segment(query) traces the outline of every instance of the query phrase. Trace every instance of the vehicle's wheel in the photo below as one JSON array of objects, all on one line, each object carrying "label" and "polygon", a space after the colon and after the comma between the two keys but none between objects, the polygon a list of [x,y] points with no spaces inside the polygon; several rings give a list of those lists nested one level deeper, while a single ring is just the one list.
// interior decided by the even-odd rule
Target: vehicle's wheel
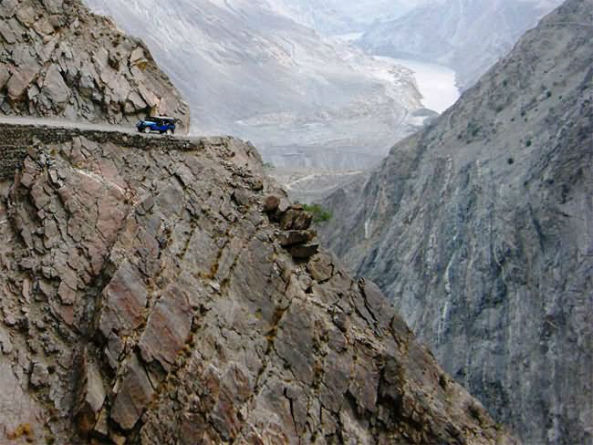
[{"label": "vehicle's wheel", "polygon": [[173,133],[171,129],[168,129],[166,132],[166,134],[170,136],[170,135],[174,134]]},{"label": "vehicle's wheel", "polygon": [[150,129],[149,127],[145,127],[144,129],[144,133],[147,134],[149,134],[151,130]]}]

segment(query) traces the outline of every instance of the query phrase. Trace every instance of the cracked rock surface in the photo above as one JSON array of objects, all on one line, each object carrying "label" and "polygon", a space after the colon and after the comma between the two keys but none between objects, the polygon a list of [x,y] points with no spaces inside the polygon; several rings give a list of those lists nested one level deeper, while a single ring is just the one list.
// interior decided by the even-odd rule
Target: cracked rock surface
[{"label": "cracked rock surface", "polygon": [[[308,214],[292,204],[263,175],[262,162],[253,146],[227,137],[185,142],[180,149],[132,148],[74,133],[69,141],[62,132],[59,143],[39,143],[30,151],[14,181],[1,181],[0,219],[0,442],[154,444],[251,443],[511,444],[516,442],[491,420],[483,407],[439,368],[430,352],[419,344],[373,283],[353,280],[331,255],[316,245]],[[313,249],[292,256],[292,248],[313,245]]]},{"label": "cracked rock surface", "polygon": [[132,122],[149,114],[172,115],[181,120],[180,131],[187,131],[189,127],[189,108],[165,74],[157,67],[149,51],[143,43],[122,33],[109,19],[92,14],[79,0],[3,0],[0,4],[0,109],[3,114],[45,117],[58,117],[74,120],[120,124]]}]

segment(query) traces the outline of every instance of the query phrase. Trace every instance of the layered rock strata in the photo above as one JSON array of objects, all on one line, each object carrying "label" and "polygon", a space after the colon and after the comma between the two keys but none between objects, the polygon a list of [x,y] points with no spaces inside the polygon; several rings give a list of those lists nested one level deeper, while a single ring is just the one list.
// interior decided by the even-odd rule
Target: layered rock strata
[{"label": "layered rock strata", "polygon": [[377,282],[421,339],[427,342],[447,369],[488,407],[498,420],[510,423],[528,444],[593,444],[593,224],[593,0],[569,0],[523,37],[512,53],[500,62],[431,127],[395,147],[379,169],[364,183],[338,193],[325,204],[333,209],[334,219],[324,230],[325,237],[351,268]]},{"label": "layered rock strata", "polygon": [[503,444],[516,442],[491,420],[481,405],[439,368],[431,354],[421,346],[372,282],[354,281],[330,254],[318,247],[310,228],[311,216],[291,203],[262,176],[263,166],[253,146],[231,138],[159,141],[159,148],[141,139],[138,147],[132,147],[128,135],[64,130],[37,142],[21,141],[30,149],[14,179],[1,181],[0,224],[0,431],[2,443],[149,443],[399,443]]},{"label": "layered rock strata", "polygon": [[3,0],[0,5],[0,112],[11,115],[28,115],[120,124],[130,123],[151,113],[172,115],[181,120],[180,131],[189,130],[189,109],[167,77],[156,65],[149,51],[142,42],[124,35],[109,19],[91,14],[79,0]]}]

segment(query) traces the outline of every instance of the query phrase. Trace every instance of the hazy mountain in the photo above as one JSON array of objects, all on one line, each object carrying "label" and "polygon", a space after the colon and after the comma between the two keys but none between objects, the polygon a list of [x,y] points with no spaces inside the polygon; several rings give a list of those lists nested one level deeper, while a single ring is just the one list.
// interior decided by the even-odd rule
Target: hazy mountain
[{"label": "hazy mountain", "polygon": [[509,423],[527,444],[593,444],[593,419],[593,201],[593,0],[570,0],[523,37],[510,55],[506,56],[435,123],[394,147],[380,168],[355,187],[335,193],[326,203],[335,215],[323,232],[335,250],[360,274],[376,281],[449,371],[486,405],[498,419]]},{"label": "hazy mountain", "polygon": [[430,0],[360,0],[356,1],[350,0],[269,0],[277,11],[289,16],[299,23],[309,26],[326,35],[334,35],[365,32],[371,24],[377,21],[384,21],[393,19],[404,14],[412,8]]},{"label": "hazy mountain", "polygon": [[165,2],[153,0],[87,0],[88,4],[98,11],[112,16],[125,30],[143,38],[155,57],[187,98],[192,110],[193,128],[196,133],[231,133],[254,141],[267,158],[277,165],[291,164],[325,166],[336,168],[357,168],[378,161],[392,143],[410,130],[405,124],[410,118],[410,112],[420,107],[419,95],[409,71],[389,63],[368,57],[360,51],[338,43],[325,41],[311,29],[296,23],[268,1],[236,0],[228,2],[209,0]]},{"label": "hazy mountain", "polygon": [[561,0],[438,0],[429,2],[424,2],[404,15],[394,20],[377,23],[367,31],[358,43],[362,48],[377,54],[435,62],[449,66],[458,72],[458,84],[463,88],[470,86],[491,66],[502,56],[507,53],[526,30],[535,25],[542,16],[561,3]]}]

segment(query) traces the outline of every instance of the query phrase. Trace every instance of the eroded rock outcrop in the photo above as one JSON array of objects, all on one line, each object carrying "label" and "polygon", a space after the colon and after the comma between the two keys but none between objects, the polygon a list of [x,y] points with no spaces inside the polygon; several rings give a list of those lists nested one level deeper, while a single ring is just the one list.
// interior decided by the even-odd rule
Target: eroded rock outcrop
[{"label": "eroded rock outcrop", "polygon": [[33,143],[14,182],[4,181],[0,212],[0,424],[1,442],[109,443],[180,444],[215,443],[441,443],[502,444],[515,442],[489,418],[483,407],[439,368],[431,354],[419,344],[374,284],[350,278],[331,255],[316,246],[305,255],[295,255],[291,248],[310,247],[315,235],[309,228],[311,217],[263,178],[260,157],[251,145],[226,137],[191,141],[169,140],[170,147],[132,148],[127,135],[61,131],[53,144],[47,133],[43,142]]},{"label": "eroded rock outcrop", "polygon": [[432,347],[443,366],[483,402],[498,420],[510,423],[528,444],[593,444],[593,281],[593,200],[593,0],[570,0],[525,35],[510,55],[501,61],[431,127],[397,146],[366,183],[341,192],[327,202],[335,216],[324,232],[325,238],[354,270],[376,281],[391,299],[415,332]]},{"label": "eroded rock outcrop", "polygon": [[131,122],[150,113],[173,115],[181,120],[181,131],[189,129],[189,109],[167,77],[157,66],[143,43],[125,35],[108,19],[91,14],[79,0],[3,0],[0,5],[0,109],[4,114],[62,118],[95,122],[122,123]]}]

